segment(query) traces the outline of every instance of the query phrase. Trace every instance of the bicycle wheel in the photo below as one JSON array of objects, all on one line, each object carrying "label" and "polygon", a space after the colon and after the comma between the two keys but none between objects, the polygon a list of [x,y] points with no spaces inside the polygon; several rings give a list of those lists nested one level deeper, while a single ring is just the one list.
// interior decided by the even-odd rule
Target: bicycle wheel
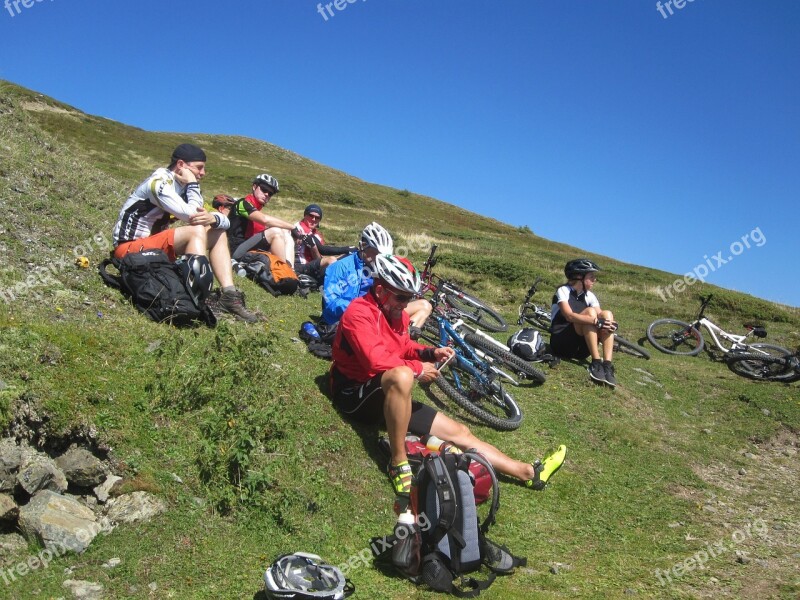
[{"label": "bicycle wheel", "polygon": [[448,283],[443,285],[442,289],[449,304],[461,317],[475,323],[485,329],[496,332],[502,332],[507,330],[508,326],[502,316],[478,299],[462,291],[454,285]]},{"label": "bicycle wheel", "polygon": [[538,329],[545,332],[549,332],[551,321],[550,313],[538,307],[534,307],[534,312],[526,311],[523,315],[523,319],[525,322]]},{"label": "bicycle wheel", "polygon": [[725,360],[730,370],[739,375],[751,379],[756,380],[790,382],[800,380],[800,370],[796,369],[791,361],[792,355],[787,349],[769,344],[756,343],[748,346],[746,350],[734,350],[725,355]]},{"label": "bicycle wheel", "polygon": [[464,336],[464,341],[473,347],[479,349],[495,360],[499,362],[519,375],[524,376],[535,381],[542,383],[547,379],[545,373],[536,368],[530,363],[526,361],[509,351],[504,350],[494,345],[490,342],[473,333],[469,333]]},{"label": "bicycle wheel", "polygon": [[701,332],[688,323],[672,319],[659,319],[650,324],[647,330],[647,337],[654,347],[667,354],[693,356],[699,354],[704,346],[704,340]]},{"label": "bicycle wheel", "polygon": [[614,341],[614,352],[621,352],[649,360],[651,358],[649,352],[640,346],[623,338],[620,336],[615,336]]},{"label": "bicycle wheel", "polygon": [[449,398],[478,419],[499,430],[513,430],[518,428],[522,421],[522,413],[517,403],[496,380],[485,382],[469,373],[460,363],[452,363],[433,381],[445,394]]}]

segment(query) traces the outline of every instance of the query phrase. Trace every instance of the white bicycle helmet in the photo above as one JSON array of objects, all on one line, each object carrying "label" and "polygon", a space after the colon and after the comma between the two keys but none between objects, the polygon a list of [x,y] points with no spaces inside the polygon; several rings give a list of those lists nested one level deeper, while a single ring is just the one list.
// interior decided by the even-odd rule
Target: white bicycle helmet
[{"label": "white bicycle helmet", "polygon": [[324,599],[341,600],[352,594],[356,588],[344,576],[341,570],[331,565],[321,564],[322,559],[317,555],[301,552],[297,552],[292,554],[282,555],[265,571],[264,578],[267,597],[274,600],[284,599],[301,600],[320,600]]},{"label": "white bicycle helmet", "polygon": [[361,236],[361,245],[362,249],[370,247],[377,249],[380,254],[391,254],[393,251],[393,241],[391,236],[386,229],[376,222],[372,222],[363,229]]},{"label": "white bicycle helmet", "polygon": [[418,294],[421,286],[421,282],[419,276],[414,268],[407,259],[387,254],[379,254],[375,260],[375,268],[376,276],[382,280],[389,286],[399,291],[403,291],[414,295]]},{"label": "white bicycle helmet", "polygon": [[272,176],[266,173],[261,174],[256,176],[253,181],[254,184],[265,185],[273,189],[273,194],[276,194],[280,192],[278,180]]}]

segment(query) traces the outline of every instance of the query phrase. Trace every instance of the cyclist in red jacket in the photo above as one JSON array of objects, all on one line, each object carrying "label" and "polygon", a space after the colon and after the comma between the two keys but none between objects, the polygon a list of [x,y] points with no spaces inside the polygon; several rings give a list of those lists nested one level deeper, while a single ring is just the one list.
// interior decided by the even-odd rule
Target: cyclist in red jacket
[{"label": "cyclist in red jacket", "polygon": [[405,436],[408,431],[420,436],[431,434],[450,441],[463,450],[474,448],[486,457],[499,472],[518,478],[528,486],[540,489],[563,462],[566,450],[564,446],[537,466],[510,458],[495,447],[477,438],[468,427],[421,403],[411,400],[414,382],[426,383],[432,381],[440,374],[435,363],[446,360],[454,354],[453,348],[432,348],[411,340],[408,333],[409,315],[403,310],[421,287],[417,272],[396,256],[381,254],[375,258],[374,282],[367,294],[352,301],[342,316],[333,345],[333,364],[331,368],[331,387],[334,403],[343,414],[355,420],[370,423],[386,422],[391,452],[389,474],[397,495],[409,494],[412,474],[405,451]]}]

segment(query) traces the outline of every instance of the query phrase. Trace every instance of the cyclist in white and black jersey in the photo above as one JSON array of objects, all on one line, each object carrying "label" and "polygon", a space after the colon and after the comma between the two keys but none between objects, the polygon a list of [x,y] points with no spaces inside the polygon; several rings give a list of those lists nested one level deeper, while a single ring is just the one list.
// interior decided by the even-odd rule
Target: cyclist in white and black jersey
[{"label": "cyclist in white and black jersey", "polygon": [[[593,261],[583,258],[569,261],[565,266],[566,284],[558,288],[553,297],[551,315],[551,351],[558,356],[566,358],[583,359],[591,356],[592,361],[589,367],[589,375],[593,381],[613,386],[617,384],[613,363],[613,354],[614,332],[618,328],[611,311],[601,309],[599,301],[592,290],[597,278],[596,273],[601,269]],[[599,350],[602,344],[602,358]]]},{"label": "cyclist in white and black jersey", "polygon": [[[205,211],[199,182],[205,175],[206,155],[202,149],[192,144],[181,144],[174,150],[169,167],[158,169],[138,186],[123,205],[113,231],[114,255],[118,260],[130,252],[140,252],[147,249],[162,249],[173,262],[179,254],[204,255],[208,250],[211,267],[222,289],[219,307],[251,323],[259,319],[245,308],[243,294],[234,287],[226,233],[229,226],[228,218],[222,213]],[[168,227],[175,220],[183,221],[187,226],[175,228]]]}]

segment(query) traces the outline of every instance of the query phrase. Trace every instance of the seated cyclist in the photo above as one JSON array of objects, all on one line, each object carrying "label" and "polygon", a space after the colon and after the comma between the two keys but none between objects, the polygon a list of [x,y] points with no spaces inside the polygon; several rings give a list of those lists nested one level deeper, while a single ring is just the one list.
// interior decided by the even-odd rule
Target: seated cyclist
[{"label": "seated cyclist", "polygon": [[292,265],[294,258],[294,238],[300,235],[294,231],[294,225],[277,217],[266,214],[263,210],[272,198],[279,193],[279,182],[269,174],[263,173],[255,177],[252,183],[252,193],[241,199],[235,201],[228,214],[231,224],[228,234],[228,241],[233,260],[239,260],[250,250],[261,250],[268,251]]},{"label": "seated cyclist", "polygon": [[295,224],[295,230],[302,236],[297,239],[295,243],[294,270],[299,275],[307,275],[322,283],[325,271],[329,265],[346,255],[357,251],[357,247],[349,246],[342,247],[326,245],[322,233],[318,230],[322,219],[322,208],[316,204],[310,204],[305,208],[303,219]]},{"label": "seated cyclist", "polygon": [[[550,347],[553,353],[563,358],[584,359],[591,356],[592,360],[588,370],[591,380],[615,387],[617,382],[612,361],[613,355],[614,332],[618,328],[611,311],[601,309],[598,299],[592,291],[600,268],[591,260],[584,258],[568,261],[564,270],[568,282],[558,288],[553,298]],[[599,348],[602,344],[602,359]]]},{"label": "seated cyclist", "polygon": [[420,436],[431,434],[452,442],[463,451],[473,448],[485,456],[499,472],[517,478],[530,487],[541,490],[549,478],[563,463],[566,450],[564,446],[542,462],[532,464],[512,459],[493,446],[477,438],[467,427],[426,405],[412,400],[413,388],[416,382],[425,383],[433,381],[439,374],[435,362],[447,360],[455,351],[451,348],[435,348],[419,344],[411,340],[408,333],[409,317],[404,309],[420,289],[420,279],[414,268],[399,258],[390,254],[380,254],[374,258],[374,277],[366,295],[353,300],[343,314],[334,340],[330,387],[334,403],[340,412],[353,420],[373,424],[386,423],[391,453],[389,472],[396,494],[407,495],[410,489],[412,476],[405,449],[405,438],[407,431]]},{"label": "seated cyclist", "polygon": [[[366,294],[373,282],[374,258],[380,253],[393,253],[393,240],[388,231],[376,222],[372,222],[363,229],[358,247],[358,251],[330,265],[326,271],[322,299],[322,316],[325,323],[332,327],[337,323],[350,303],[355,299]],[[418,336],[419,330],[432,312],[432,305],[426,299],[417,299],[409,302],[404,311],[409,315],[413,333]]]}]

